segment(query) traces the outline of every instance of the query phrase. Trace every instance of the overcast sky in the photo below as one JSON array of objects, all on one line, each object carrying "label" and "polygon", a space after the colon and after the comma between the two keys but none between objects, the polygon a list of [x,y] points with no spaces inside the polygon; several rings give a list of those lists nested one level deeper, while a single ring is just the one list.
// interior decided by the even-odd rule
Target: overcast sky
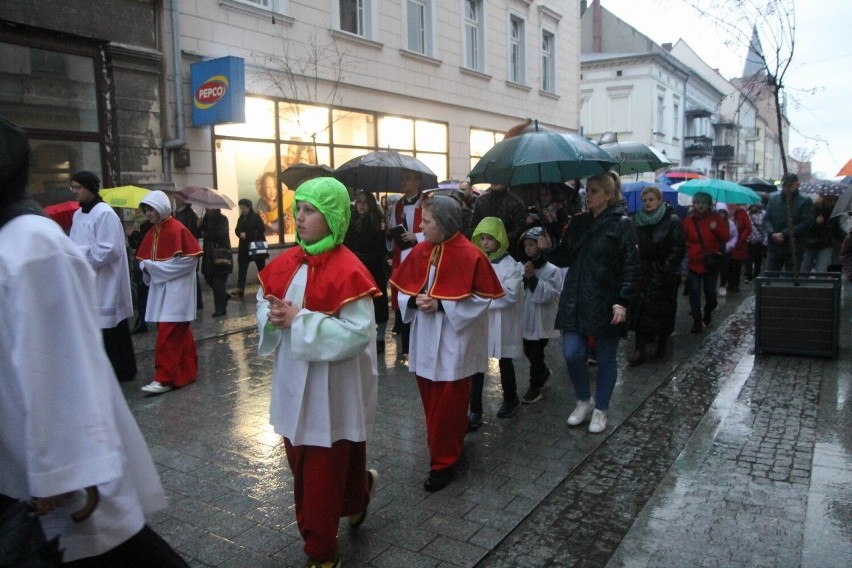
[{"label": "overcast sky", "polygon": [[[789,99],[787,116],[791,123],[789,150],[804,147],[816,152],[811,160],[814,176],[831,179],[852,156],[852,36],[849,30],[852,23],[852,2],[845,0],[797,0],[795,5],[796,27],[796,44],[792,63],[785,77]],[[723,76],[729,78],[742,76],[747,49],[746,45],[726,47],[724,38],[708,20],[702,18],[680,0],[600,0],[603,7],[659,44],[669,42],[673,44],[682,38],[710,66],[718,68]],[[817,93],[805,93],[803,89],[818,89]],[[823,144],[807,138],[821,138]]]}]

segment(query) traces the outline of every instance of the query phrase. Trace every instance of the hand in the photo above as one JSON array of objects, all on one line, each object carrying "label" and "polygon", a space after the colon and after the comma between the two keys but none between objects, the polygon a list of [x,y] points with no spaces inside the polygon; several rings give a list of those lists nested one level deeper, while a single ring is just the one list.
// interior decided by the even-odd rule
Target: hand
[{"label": "hand", "polygon": [[618,305],[613,305],[613,317],[611,323],[615,325],[626,321],[627,311],[625,307]]},{"label": "hand", "polygon": [[403,241],[407,242],[416,243],[417,239],[415,234],[411,231],[403,233],[401,237]]},{"label": "hand", "polygon": [[772,233],[771,236],[772,240],[777,244],[783,244],[785,240],[784,235],[779,232],[775,232],[777,233]]},{"label": "hand", "polygon": [[269,216],[267,212],[263,211],[259,211],[258,213],[262,220],[264,224],[269,224]]},{"label": "hand", "polygon": [[709,228],[714,231],[717,227],[717,223],[715,221],[711,221],[709,224]]},{"label": "hand", "polygon": [[41,515],[48,513],[64,505],[71,493],[66,493],[62,494],[43,498],[37,497],[33,497],[31,501],[36,512]]},{"label": "hand", "polygon": [[246,239],[246,234],[245,232],[241,232],[239,235],[239,238],[242,239]]},{"label": "hand", "polygon": [[298,307],[289,300],[283,300],[272,295],[268,294],[263,297],[269,304],[269,308],[268,321],[277,328],[282,329],[289,329],[292,325],[293,321],[300,311]]},{"label": "hand", "polygon": [[419,311],[426,313],[436,313],[438,306],[438,302],[436,299],[432,298],[425,294],[418,294],[416,297],[416,305]]}]

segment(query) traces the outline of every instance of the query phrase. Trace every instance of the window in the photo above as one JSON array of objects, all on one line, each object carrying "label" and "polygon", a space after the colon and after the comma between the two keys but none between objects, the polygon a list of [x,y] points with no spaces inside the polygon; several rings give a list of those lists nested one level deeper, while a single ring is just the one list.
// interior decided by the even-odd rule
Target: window
[{"label": "window", "polygon": [[665,125],[664,121],[665,99],[663,95],[658,95],[657,100],[656,132],[656,134],[662,135],[664,131],[664,127]]},{"label": "window", "polygon": [[407,25],[407,50],[429,56],[433,56],[432,39],[432,0],[405,0]]},{"label": "window", "polygon": [[679,128],[680,130],[679,119],[679,104],[674,102],[673,107],[673,137],[680,138],[680,133]]},{"label": "window", "polygon": [[515,15],[511,15],[509,25],[509,46],[510,50],[509,57],[509,80],[515,83],[521,84],[525,84],[525,23],[523,19]]},{"label": "window", "polygon": [[366,38],[372,38],[372,0],[339,0],[339,29],[346,32]]},{"label": "window", "polygon": [[498,142],[502,140],[504,136],[503,132],[478,129],[471,129],[470,134],[470,169],[473,169],[483,155],[489,150]]},{"label": "window", "polygon": [[465,67],[480,72],[484,72],[484,25],[483,0],[465,0]]},{"label": "window", "polygon": [[253,6],[279,14],[287,14],[287,6],[288,0],[233,0],[234,2]]},{"label": "window", "polygon": [[548,31],[542,31],[541,58],[541,90],[550,93],[555,93],[555,38],[554,34]]}]

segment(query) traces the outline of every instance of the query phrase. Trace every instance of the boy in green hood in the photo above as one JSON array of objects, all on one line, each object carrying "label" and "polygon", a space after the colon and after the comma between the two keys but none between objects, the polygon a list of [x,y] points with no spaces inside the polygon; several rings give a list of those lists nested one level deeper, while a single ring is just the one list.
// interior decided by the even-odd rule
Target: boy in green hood
[{"label": "boy in green hood", "polygon": [[[503,298],[492,300],[488,310],[488,355],[498,359],[503,397],[503,402],[496,416],[506,418],[517,413],[520,407],[513,358],[522,356],[523,352],[522,344],[521,325],[524,304],[521,265],[507,253],[509,242],[503,222],[498,217],[484,217],[477,226],[472,235],[472,242],[484,252],[491,262],[505,293]],[[470,430],[477,430],[482,424],[482,394],[484,383],[484,372],[473,374],[468,422]]]}]

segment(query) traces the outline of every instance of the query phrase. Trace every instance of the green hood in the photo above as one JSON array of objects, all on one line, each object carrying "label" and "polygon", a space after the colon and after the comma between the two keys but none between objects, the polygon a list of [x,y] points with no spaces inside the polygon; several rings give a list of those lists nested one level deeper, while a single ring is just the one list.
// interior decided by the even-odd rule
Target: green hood
[{"label": "green hood", "polygon": [[487,256],[492,260],[498,260],[505,255],[509,245],[508,237],[502,220],[496,217],[485,217],[479,223],[473,232],[471,240],[477,247],[481,249],[481,247],[478,236],[482,234],[488,234],[500,243],[500,248],[495,252]]},{"label": "green hood", "polygon": [[308,254],[313,255],[321,254],[330,250],[343,242],[349,225],[351,213],[349,195],[345,186],[334,178],[326,177],[320,177],[306,181],[299,186],[295,193],[293,211],[294,219],[297,215],[296,203],[303,201],[310,203],[324,216],[332,234],[313,244],[304,244],[296,232],[295,240]]}]

